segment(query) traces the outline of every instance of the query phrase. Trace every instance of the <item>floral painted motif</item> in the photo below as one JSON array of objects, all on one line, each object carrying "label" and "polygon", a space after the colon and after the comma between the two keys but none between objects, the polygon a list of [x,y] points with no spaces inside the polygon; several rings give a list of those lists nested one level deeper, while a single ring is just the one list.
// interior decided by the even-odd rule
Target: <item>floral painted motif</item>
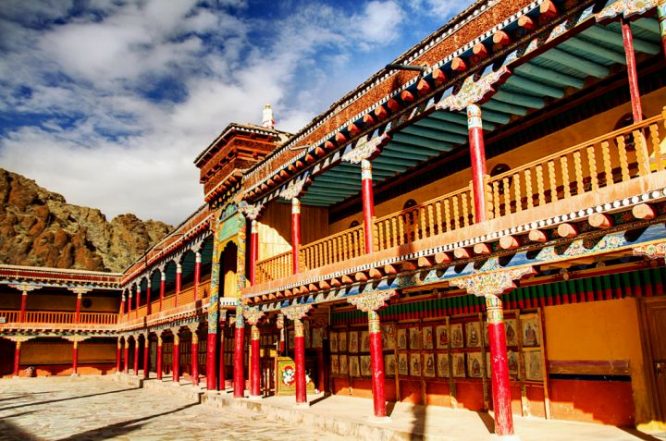
[{"label": "floral painted motif", "polygon": [[357,164],[364,160],[366,160],[370,158],[379,151],[381,146],[391,138],[387,134],[382,134],[371,139],[365,138],[361,138],[353,149],[349,151],[342,156],[342,160],[350,163]]},{"label": "floral painted motif", "polygon": [[364,312],[369,312],[378,310],[386,305],[386,301],[396,294],[396,290],[391,290],[389,291],[379,291],[371,292],[355,296],[347,299],[349,303],[355,306],[360,310]]},{"label": "floral painted motif", "polygon": [[282,313],[290,320],[299,320],[305,316],[309,312],[312,307],[312,304],[298,304],[290,306],[281,309]]},{"label": "floral painted motif", "polygon": [[261,318],[264,314],[263,312],[256,308],[247,308],[243,310],[243,314],[245,318],[250,325],[256,325]]},{"label": "floral painted motif", "polygon": [[600,21],[614,18],[621,15],[625,18],[628,18],[634,15],[640,14],[640,15],[644,14],[649,10],[657,7],[659,2],[658,0],[617,0],[603,9],[603,10],[596,14],[596,20]]},{"label": "floral painted motif", "polygon": [[505,65],[495,72],[491,72],[481,77],[478,81],[474,81],[473,76],[468,76],[464,82],[458,93],[450,95],[439,102],[435,107],[439,110],[443,110],[460,111],[466,109],[469,105],[479,103],[490,94],[494,92],[494,86],[498,85],[511,73]]},{"label": "floral painted motif", "polygon": [[644,245],[639,246],[633,249],[633,254],[637,256],[645,256],[650,259],[654,259],[663,258],[666,256],[666,242],[658,242],[660,243],[655,243]]},{"label": "floral painted motif", "polygon": [[238,206],[238,211],[242,213],[245,217],[251,220],[256,220],[258,217],[264,206],[264,204],[258,203],[253,205],[248,203],[244,201],[241,201]]},{"label": "floral painted motif", "polygon": [[514,280],[520,279],[522,276],[534,273],[533,267],[530,266],[521,268],[485,273],[478,273],[473,275],[452,280],[450,283],[455,286],[465,290],[470,294],[482,297],[500,295],[507,290],[515,287]]},{"label": "floral painted motif", "polygon": [[291,200],[298,197],[301,193],[305,184],[307,179],[304,178],[299,180],[293,180],[284,188],[280,192],[281,197],[287,200]]}]

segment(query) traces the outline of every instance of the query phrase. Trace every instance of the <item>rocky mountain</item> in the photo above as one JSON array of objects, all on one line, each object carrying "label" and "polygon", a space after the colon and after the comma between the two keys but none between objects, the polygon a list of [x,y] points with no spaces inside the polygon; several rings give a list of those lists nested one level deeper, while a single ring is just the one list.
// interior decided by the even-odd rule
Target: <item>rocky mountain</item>
[{"label": "rocky mountain", "polygon": [[40,187],[32,180],[0,168],[0,262],[8,264],[120,272],[143,255],[147,249],[171,231],[172,227],[162,222],[151,220],[143,221],[132,214],[118,215],[109,222],[100,210],[68,204],[63,196]]}]

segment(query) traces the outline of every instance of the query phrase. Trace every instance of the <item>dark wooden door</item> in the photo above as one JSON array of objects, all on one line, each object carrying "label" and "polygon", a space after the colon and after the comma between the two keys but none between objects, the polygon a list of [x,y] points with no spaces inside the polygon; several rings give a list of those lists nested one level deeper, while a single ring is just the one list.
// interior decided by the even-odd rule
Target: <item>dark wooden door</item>
[{"label": "dark wooden door", "polygon": [[666,421],[666,337],[666,299],[662,298],[646,299],[644,309],[646,343],[648,355],[646,362],[651,364],[648,367],[648,372],[651,377],[652,393],[656,417],[662,421]]}]

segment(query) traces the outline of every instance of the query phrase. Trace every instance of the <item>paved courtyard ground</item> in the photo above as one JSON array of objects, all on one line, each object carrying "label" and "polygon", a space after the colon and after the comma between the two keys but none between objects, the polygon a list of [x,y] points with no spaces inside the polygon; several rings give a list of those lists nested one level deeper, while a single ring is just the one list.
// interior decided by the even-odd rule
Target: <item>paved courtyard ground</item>
[{"label": "paved courtyard ground", "polygon": [[63,377],[8,380],[0,380],[0,441],[56,440],[61,441],[125,440],[221,440],[343,440],[343,437],[274,421],[250,411],[245,412],[241,409],[229,409],[219,410],[198,404],[193,400],[189,401],[181,396],[134,388],[123,385],[106,378],[94,377],[67,378]]}]

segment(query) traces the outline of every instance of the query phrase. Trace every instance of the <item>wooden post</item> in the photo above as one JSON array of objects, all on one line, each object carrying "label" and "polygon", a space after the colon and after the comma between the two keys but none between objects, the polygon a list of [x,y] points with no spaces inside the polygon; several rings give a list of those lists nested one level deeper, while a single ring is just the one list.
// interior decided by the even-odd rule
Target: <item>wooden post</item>
[{"label": "wooden post", "polygon": [[292,274],[299,274],[299,255],[301,238],[300,213],[300,202],[298,198],[292,198],[292,226],[291,230],[292,248]]},{"label": "wooden post", "polygon": [[134,344],[135,342],[134,351],[134,361],[133,363],[134,373],[137,377],[139,373],[139,340],[138,335],[134,337]]},{"label": "wooden post", "polygon": [[622,17],[621,24],[623,41],[627,65],[627,69],[630,92],[632,108],[632,112],[634,123],[640,122],[642,119],[642,109],[636,64],[635,54],[633,44],[633,37],[630,24],[628,20]]},{"label": "wooden post", "polygon": [[156,365],[156,371],[157,379],[162,381],[163,375],[163,339],[161,333],[157,333],[157,342]]},{"label": "wooden post", "polygon": [[296,401],[297,405],[307,404],[306,378],[305,365],[305,352],[304,329],[302,319],[294,319],[294,350],[295,372],[295,387]]},{"label": "wooden post", "polygon": [[251,230],[250,235],[250,251],[249,272],[249,281],[251,285],[254,285],[256,280],[256,263],[258,259],[258,224],[256,220],[251,220],[250,226]]},{"label": "wooden post", "polygon": [[261,398],[261,375],[260,362],[261,358],[260,353],[260,332],[257,324],[251,324],[251,353],[250,376],[250,398]]},{"label": "wooden post", "polygon": [[78,374],[78,340],[74,340],[73,342],[72,355],[72,376],[77,376]]},{"label": "wooden post", "polygon": [[245,386],[244,367],[244,321],[241,307],[237,307],[236,314],[234,341],[234,367],[233,376],[234,398],[243,398]]},{"label": "wooden post", "polygon": [[146,315],[150,315],[152,313],[151,296],[151,283],[150,279],[151,278],[147,279],[146,302]]},{"label": "wooden post", "polygon": [[121,300],[120,307],[119,316],[122,318],[125,314],[125,305],[126,301],[124,292],[121,296]]},{"label": "wooden post", "polygon": [[176,268],[176,280],[175,293],[174,306],[178,306],[178,297],[180,293],[182,284],[182,266],[179,261],[178,263],[177,261]]},{"label": "wooden post", "polygon": [[475,212],[475,220],[477,223],[485,221],[487,217],[484,178],[487,172],[486,167],[485,149],[482,122],[481,108],[477,104],[472,104],[467,107],[468,123],[468,128],[472,173],[472,181]]},{"label": "wooden post", "polygon": [[491,375],[492,393],[495,422],[495,434],[499,437],[508,437],[513,435],[514,431],[511,404],[511,392],[509,378],[505,329],[502,304],[498,296],[494,295],[486,295],[487,325],[491,359]]},{"label": "wooden post", "polygon": [[385,396],[385,378],[383,352],[382,334],[379,314],[375,311],[368,311],[370,352],[371,362],[372,384],[374,413],[375,417],[382,418],[387,416]]},{"label": "wooden post", "polygon": [[20,309],[19,318],[19,323],[21,323],[25,322],[26,318],[27,302],[28,290],[24,289],[22,292],[21,297]]},{"label": "wooden post", "polygon": [[161,312],[163,307],[163,302],[165,293],[166,277],[164,270],[162,270],[161,273],[160,283],[159,302],[159,312]]},{"label": "wooden post", "polygon": [[126,375],[129,371],[129,342],[128,337],[125,337],[124,354],[124,366],[123,370]]},{"label": "wooden post", "polygon": [[138,318],[138,311],[140,304],[141,289],[140,284],[137,284],[136,296],[135,303],[135,318]]},{"label": "wooden post", "polygon": [[75,312],[74,323],[76,324],[80,323],[80,315],[82,296],[82,292],[78,292],[77,295],[76,301]]},{"label": "wooden post", "polygon": [[119,373],[121,368],[121,354],[122,346],[121,337],[117,337],[116,361],[116,373]]},{"label": "wooden post", "polygon": [[198,300],[198,293],[200,281],[201,263],[201,254],[197,251],[195,254],[194,280],[193,296],[195,304]]},{"label": "wooden post", "polygon": [[225,337],[226,315],[226,311],[220,311],[219,326],[219,342],[218,365],[218,382],[217,386],[218,390],[226,390],[226,378],[225,353]]},{"label": "wooden post", "polygon": [[172,379],[174,383],[179,383],[180,379],[180,374],[179,345],[179,339],[178,330],[172,330],[173,338],[172,361]]},{"label": "wooden post", "polygon": [[207,334],[206,347],[206,388],[209,390],[217,390],[217,339],[218,333],[209,330]]},{"label": "wooden post", "polygon": [[374,197],[372,179],[372,167],[370,161],[364,159],[361,162],[362,197],[362,203],[364,226],[365,253],[369,254],[373,252],[373,234],[374,212]]},{"label": "wooden post", "polygon": [[143,366],[143,378],[148,380],[149,376],[149,338],[148,334],[145,334],[144,339],[144,344],[143,351],[144,355]]},{"label": "wooden post", "polygon": [[20,359],[21,345],[21,341],[16,341],[16,343],[14,357],[13,375],[18,378],[20,371]]},{"label": "wooden post", "polygon": [[192,384],[198,387],[199,381],[198,350],[199,342],[198,335],[196,330],[191,332],[192,339],[191,342],[191,370]]},{"label": "wooden post", "polygon": [[132,308],[132,304],[133,294],[130,288],[127,305],[127,318],[129,321]]}]

